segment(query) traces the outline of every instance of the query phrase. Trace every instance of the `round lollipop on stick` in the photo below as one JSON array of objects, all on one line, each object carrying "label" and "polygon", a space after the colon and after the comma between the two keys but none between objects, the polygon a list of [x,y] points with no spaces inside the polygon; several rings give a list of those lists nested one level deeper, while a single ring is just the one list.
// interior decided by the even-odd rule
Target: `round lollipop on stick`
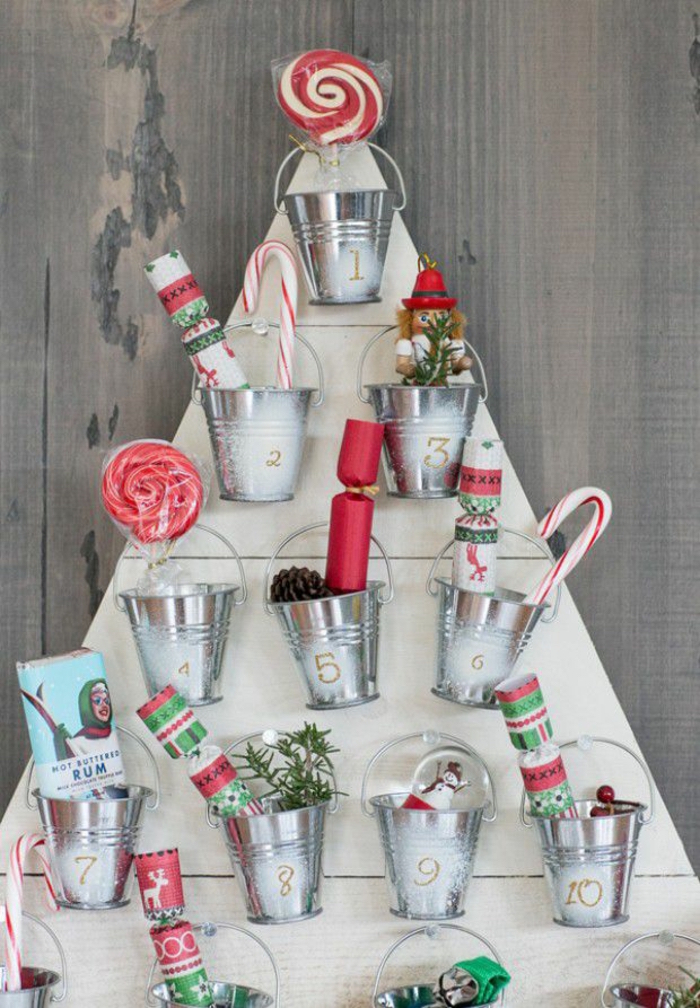
[{"label": "round lollipop on stick", "polygon": [[537,533],[543,538],[548,539],[571,513],[580,507],[590,504],[594,506],[594,515],[586,526],[558,561],[527,596],[524,602],[528,604],[540,605],[545,601],[548,595],[577,565],[603,533],[612,515],[612,503],[610,497],[604,490],[593,487],[582,487],[567,494],[545,517],[538,526]]},{"label": "round lollipop on stick", "polygon": [[279,261],[281,273],[280,331],[277,373],[277,385],[282,389],[291,389],[293,381],[293,365],[295,348],[298,278],[296,263],[292,252],[286,244],[276,240],[267,240],[259,245],[254,251],[249,260],[245,271],[243,297],[244,310],[248,314],[256,310],[259,298],[262,276],[269,260],[273,258]]}]

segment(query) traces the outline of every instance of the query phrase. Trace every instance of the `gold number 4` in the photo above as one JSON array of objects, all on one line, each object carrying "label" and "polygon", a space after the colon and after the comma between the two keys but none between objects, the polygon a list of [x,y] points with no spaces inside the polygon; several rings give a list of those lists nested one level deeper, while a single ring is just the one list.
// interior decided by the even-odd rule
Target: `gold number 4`
[{"label": "gold number 4", "polygon": [[438,878],[440,871],[440,864],[436,859],[428,857],[423,857],[418,862],[417,866],[418,872],[426,879],[423,881],[414,880],[414,884],[421,887],[430,885]]},{"label": "gold number 4", "polygon": [[281,884],[280,893],[283,897],[289,895],[292,891],[291,881],[295,873],[294,868],[286,865],[281,865],[277,872],[277,877]]},{"label": "gold number 4", "polygon": [[349,277],[349,281],[360,281],[364,279],[364,276],[360,275],[360,252],[356,249],[349,249],[350,253],[354,258],[354,271],[353,275]]},{"label": "gold number 4", "polygon": [[423,457],[423,463],[430,468],[440,469],[445,467],[449,461],[449,455],[446,448],[451,439],[449,438],[433,436],[428,438],[428,446],[431,450]]},{"label": "gold number 4", "polygon": [[268,467],[280,467],[282,455],[281,451],[275,449],[270,452],[270,456],[265,464]]},{"label": "gold number 4", "polygon": [[[318,677],[319,681],[325,684],[331,684],[337,682],[341,675],[341,669],[335,660],[335,656],[333,652],[327,652],[315,655],[315,661],[318,673]],[[332,668],[336,670],[334,675],[330,678],[325,676],[323,672],[324,668]]]},{"label": "gold number 4", "polygon": [[[583,906],[591,909],[600,903],[603,897],[603,888],[601,883],[597,880],[589,879],[586,878],[581,880],[575,880],[569,884],[569,891],[566,905],[574,905],[578,903]],[[592,901],[583,896],[590,887],[597,887],[597,897]]]},{"label": "gold number 4", "polygon": [[85,856],[77,856],[74,858],[74,862],[77,866],[81,862],[85,861],[89,862],[83,871],[80,877],[79,882],[80,885],[86,885],[86,877],[91,869],[98,860],[98,856]]}]

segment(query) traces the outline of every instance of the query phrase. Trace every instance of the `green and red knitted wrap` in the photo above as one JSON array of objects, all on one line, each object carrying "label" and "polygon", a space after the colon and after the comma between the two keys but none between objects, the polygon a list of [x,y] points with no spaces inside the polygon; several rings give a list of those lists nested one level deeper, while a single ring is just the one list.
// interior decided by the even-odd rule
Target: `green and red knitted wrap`
[{"label": "green and red knitted wrap", "polygon": [[501,504],[503,442],[499,440],[486,440],[482,438],[468,437],[465,442],[460,473],[459,496],[460,506],[469,514],[489,514],[496,516]]},{"label": "green and red knitted wrap", "polygon": [[524,752],[517,758],[530,804],[530,812],[533,817],[564,818],[578,818],[573,796],[560,751],[553,743],[546,743],[537,749]]},{"label": "green and red knitted wrap", "polygon": [[170,685],[169,685],[152,697],[136,712],[149,730],[162,745],[167,753],[175,759],[196,753],[209,732],[196,716],[183,697]]},{"label": "green and red knitted wrap", "polygon": [[171,1000],[180,1003],[184,1006],[196,1006],[206,1008],[214,1004],[209,982],[197,941],[190,923],[181,919],[178,923],[151,927],[150,932],[156,954]]},{"label": "green and red knitted wrap", "polygon": [[205,746],[201,752],[188,761],[188,773],[193,783],[214,813],[224,818],[262,814],[262,806],[239,776],[227,756],[217,746]]},{"label": "green and red knitted wrap", "polygon": [[183,328],[187,328],[207,317],[209,313],[209,306],[205,295],[180,252],[174,250],[149,263],[144,268],[148,279],[159,298],[165,310],[173,322]]},{"label": "green and red knitted wrap", "polygon": [[528,674],[512,677],[503,681],[494,688],[494,692],[505,720],[511,742],[516,749],[521,750],[536,749],[553,738],[553,730],[541,688],[536,675]]}]

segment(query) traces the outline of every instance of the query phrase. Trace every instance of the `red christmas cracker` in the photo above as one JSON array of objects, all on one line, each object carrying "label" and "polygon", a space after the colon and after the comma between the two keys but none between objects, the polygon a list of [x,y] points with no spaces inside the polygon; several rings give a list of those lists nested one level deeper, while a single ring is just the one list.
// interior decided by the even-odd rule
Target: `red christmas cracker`
[{"label": "red christmas cracker", "polygon": [[161,851],[135,855],[135,865],[144,913],[147,919],[162,924],[182,916],[185,908],[178,849],[170,849]]}]

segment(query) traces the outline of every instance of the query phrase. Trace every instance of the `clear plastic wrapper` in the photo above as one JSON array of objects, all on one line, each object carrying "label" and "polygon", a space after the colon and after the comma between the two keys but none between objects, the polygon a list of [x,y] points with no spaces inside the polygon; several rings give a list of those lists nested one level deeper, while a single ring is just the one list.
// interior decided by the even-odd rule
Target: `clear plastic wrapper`
[{"label": "clear plastic wrapper", "polygon": [[107,455],[103,463],[101,491],[104,508],[125,537],[148,563],[147,571],[136,587],[143,593],[164,594],[175,587],[182,573],[181,568],[170,556],[174,547],[194,526],[206,501],[211,475],[210,467],[198,459],[181,451],[168,442],[154,439],[145,439],[130,442],[115,449]]}]

